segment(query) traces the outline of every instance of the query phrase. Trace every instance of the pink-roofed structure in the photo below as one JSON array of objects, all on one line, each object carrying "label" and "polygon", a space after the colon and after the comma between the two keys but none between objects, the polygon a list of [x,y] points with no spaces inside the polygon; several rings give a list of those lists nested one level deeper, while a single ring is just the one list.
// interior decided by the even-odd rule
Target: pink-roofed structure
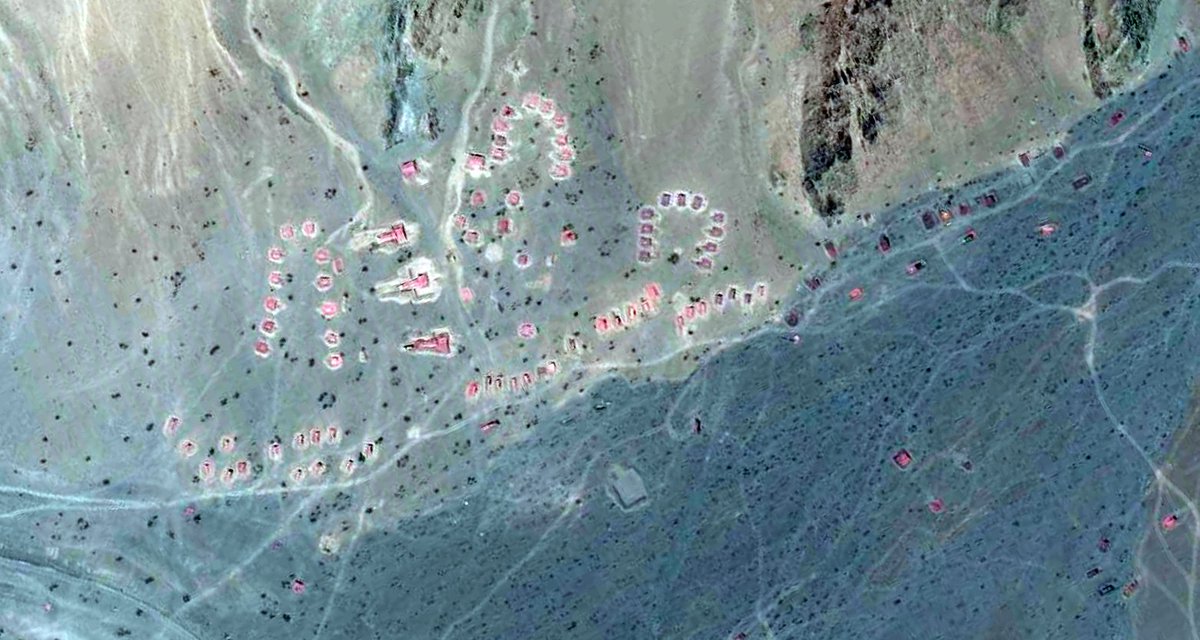
[{"label": "pink-roofed structure", "polygon": [[171,413],[165,420],[161,429],[166,437],[174,437],[182,424],[182,418]]},{"label": "pink-roofed structure", "polygon": [[562,162],[552,164],[549,170],[549,174],[552,180],[559,181],[568,179],[574,175],[570,165]]},{"label": "pink-roofed structure", "polygon": [[409,243],[409,238],[407,230],[403,221],[399,221],[392,224],[385,230],[376,234],[376,239],[382,244],[394,244],[398,246],[402,246]]},{"label": "pink-roofed structure", "polygon": [[413,353],[428,354],[448,357],[453,355],[451,334],[445,330],[438,330],[430,335],[416,337],[410,342],[404,345],[404,350]]},{"label": "pink-roofed structure", "polygon": [[[369,250],[374,251],[380,251],[388,254],[397,252],[402,248],[407,247],[415,242],[419,229],[417,225],[401,219],[397,219],[385,226],[365,230],[355,233],[350,242],[350,248],[355,251]],[[335,258],[335,273],[345,265],[338,265]]]},{"label": "pink-roofed structure", "polygon": [[418,175],[420,173],[418,164],[416,160],[409,160],[401,162],[401,171],[403,179],[407,181],[413,181]]},{"label": "pink-roofed structure", "polygon": [[254,343],[253,349],[255,354],[256,355],[261,358],[266,358],[270,356],[271,352],[270,344],[264,340],[260,339]]},{"label": "pink-roofed structure", "polygon": [[412,304],[431,302],[439,297],[441,291],[440,276],[436,273],[433,261],[424,257],[417,257],[399,269],[397,277],[375,283],[375,293],[380,299]]},{"label": "pink-roofed structure", "polygon": [[402,162],[400,166],[400,170],[403,181],[407,184],[420,186],[428,183],[429,179],[428,172],[428,163],[420,159],[413,159]]},{"label": "pink-roofed structure", "polygon": [[467,155],[465,166],[467,171],[476,173],[483,172],[485,168],[486,160],[485,155],[478,153],[472,152]]},{"label": "pink-roofed structure", "polygon": [[574,230],[568,227],[562,229],[560,237],[560,245],[564,247],[574,246],[578,239],[578,235]]},{"label": "pink-roofed structure", "polygon": [[340,306],[336,301],[330,300],[326,300],[321,303],[318,309],[318,313],[327,320],[330,320],[340,314]]},{"label": "pink-roofed structure", "polygon": [[430,277],[428,273],[420,273],[415,276],[401,281],[400,286],[400,291],[412,292],[416,293],[423,289],[427,289],[430,285]]}]

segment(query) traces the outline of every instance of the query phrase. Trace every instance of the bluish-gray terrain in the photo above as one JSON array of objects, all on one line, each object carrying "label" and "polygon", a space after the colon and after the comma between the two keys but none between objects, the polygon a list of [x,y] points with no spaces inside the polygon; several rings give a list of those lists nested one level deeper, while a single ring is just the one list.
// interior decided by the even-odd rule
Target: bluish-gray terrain
[{"label": "bluish-gray terrain", "polygon": [[[828,214],[775,188],[763,149],[775,114],[752,72],[770,49],[762,16],[737,3],[687,17],[693,37],[711,24],[750,25],[718,41],[687,39],[699,61],[678,95],[712,87],[714,105],[625,96],[604,86],[670,60],[602,47],[612,35],[582,7],[494,3],[280,2],[40,3],[0,2],[0,624],[0,639],[725,639],[1200,638],[1196,617],[1200,551],[1200,322],[1200,61],[1169,30],[1158,65],[1074,114],[1054,139],[1029,139],[1030,162],[969,164],[953,186],[899,189],[871,213]],[[493,155],[475,176],[467,153],[496,147],[497,118],[511,127],[512,162]],[[653,206],[661,190],[703,190],[709,212]],[[637,261],[638,210],[654,209],[656,262]],[[380,301],[380,280],[432,277],[413,298]],[[446,353],[415,346],[444,332],[452,337]],[[612,20],[631,26],[640,14],[617,1]],[[544,114],[520,104],[531,93],[553,104]],[[387,245],[399,219],[411,237]],[[839,188],[832,164],[819,188]],[[704,232],[720,251],[693,246]],[[419,157],[417,178],[400,168]]]}]

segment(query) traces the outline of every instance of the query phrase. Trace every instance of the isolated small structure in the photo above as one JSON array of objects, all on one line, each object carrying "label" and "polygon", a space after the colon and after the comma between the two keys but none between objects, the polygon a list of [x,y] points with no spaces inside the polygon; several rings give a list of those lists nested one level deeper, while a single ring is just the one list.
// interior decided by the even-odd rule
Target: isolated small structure
[{"label": "isolated small structure", "polygon": [[646,504],[648,499],[648,494],[643,480],[635,470],[615,463],[609,470],[607,485],[610,494],[621,508],[625,510],[630,510]]},{"label": "isolated small structure", "polygon": [[414,159],[403,161],[400,166],[401,176],[405,183],[416,185],[423,185],[429,182],[426,169],[428,168],[428,164],[419,159]]}]

